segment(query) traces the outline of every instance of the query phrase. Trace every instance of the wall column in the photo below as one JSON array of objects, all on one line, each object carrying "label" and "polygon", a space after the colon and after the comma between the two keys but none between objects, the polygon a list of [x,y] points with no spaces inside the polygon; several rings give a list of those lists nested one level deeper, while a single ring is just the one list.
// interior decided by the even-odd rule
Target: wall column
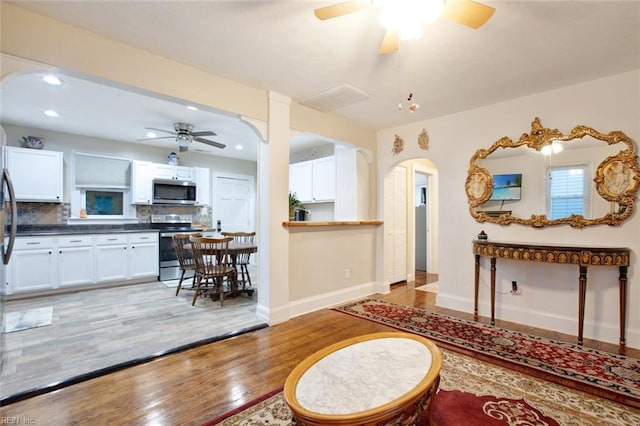
[{"label": "wall column", "polygon": [[258,197],[260,206],[259,225],[261,236],[261,249],[259,267],[261,280],[267,280],[259,283],[257,314],[272,325],[289,319],[289,233],[281,224],[288,219],[288,185],[290,126],[290,109],[291,99],[274,92],[268,92],[268,130],[267,143],[260,144],[258,179],[260,185]]}]

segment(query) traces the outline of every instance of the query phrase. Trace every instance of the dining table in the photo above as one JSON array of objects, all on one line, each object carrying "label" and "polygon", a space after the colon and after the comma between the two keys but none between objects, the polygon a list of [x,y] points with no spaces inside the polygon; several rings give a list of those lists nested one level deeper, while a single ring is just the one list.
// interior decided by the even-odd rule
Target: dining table
[{"label": "dining table", "polygon": [[[258,252],[258,247],[254,244],[247,244],[230,241],[228,245],[228,255],[231,261],[232,266],[237,270],[237,259],[240,254],[249,254]],[[244,293],[250,296],[254,293],[255,289],[251,287],[242,289],[238,289],[237,272],[236,276],[232,283],[232,294],[239,295]],[[216,234],[203,233],[202,237],[209,238],[221,238],[222,236],[216,233]],[[188,243],[183,247],[188,250],[191,250],[191,245]]]}]

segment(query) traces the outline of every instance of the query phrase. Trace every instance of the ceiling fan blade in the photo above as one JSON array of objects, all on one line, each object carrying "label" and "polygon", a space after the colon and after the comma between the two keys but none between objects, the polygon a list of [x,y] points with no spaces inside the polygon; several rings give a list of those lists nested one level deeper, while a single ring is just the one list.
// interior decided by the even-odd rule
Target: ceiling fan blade
[{"label": "ceiling fan blade", "polygon": [[174,136],[166,136],[162,137],[157,137],[149,138],[137,139],[137,141],[157,140],[162,139],[173,139],[176,137]]},{"label": "ceiling fan blade", "polygon": [[314,13],[317,18],[321,20],[324,20],[342,16],[356,12],[367,8],[371,5],[371,1],[359,0],[352,0],[320,8],[315,9]]},{"label": "ceiling fan blade", "polygon": [[176,133],[177,132],[156,128],[146,127],[147,130],[151,130],[158,131],[175,135]]},{"label": "ceiling fan blade", "polygon": [[217,134],[215,132],[211,131],[202,131],[200,132],[191,132],[191,135],[195,137],[202,136],[217,136]]},{"label": "ceiling fan blade", "polygon": [[195,137],[193,140],[218,148],[222,148],[220,149],[227,147],[224,144],[206,139],[198,137]]},{"label": "ceiling fan blade", "polygon": [[481,4],[471,0],[446,0],[441,16],[474,29],[478,29],[480,27],[490,19],[494,12],[495,8]]},{"label": "ceiling fan blade", "polygon": [[399,31],[395,31],[387,30],[385,34],[384,38],[380,46],[379,51],[380,54],[385,54],[394,52],[399,49]]}]

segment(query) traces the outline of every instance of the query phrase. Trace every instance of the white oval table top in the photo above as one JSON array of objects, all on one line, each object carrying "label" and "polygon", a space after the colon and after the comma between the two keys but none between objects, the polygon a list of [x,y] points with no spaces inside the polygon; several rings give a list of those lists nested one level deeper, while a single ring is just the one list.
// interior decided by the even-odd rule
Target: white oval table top
[{"label": "white oval table top", "polygon": [[302,409],[321,414],[337,415],[361,412],[382,406],[402,397],[417,387],[431,370],[433,357],[430,348],[420,341],[413,338],[401,337],[401,333],[385,333],[398,335],[398,337],[383,337],[354,343],[329,353],[310,366],[300,377],[295,387],[295,398]]}]

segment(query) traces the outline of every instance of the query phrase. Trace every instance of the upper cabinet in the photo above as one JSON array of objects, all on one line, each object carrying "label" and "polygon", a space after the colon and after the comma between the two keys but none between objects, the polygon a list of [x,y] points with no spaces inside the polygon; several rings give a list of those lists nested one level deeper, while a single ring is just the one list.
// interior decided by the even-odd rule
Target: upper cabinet
[{"label": "upper cabinet", "polygon": [[331,202],[335,201],[336,169],[335,155],[322,158],[291,164],[289,172],[289,187],[290,191],[296,194],[302,203],[326,202]]},{"label": "upper cabinet", "polygon": [[30,202],[63,202],[63,152],[12,147],[6,147],[7,167],[12,178],[15,191],[15,197],[17,201]]},{"label": "upper cabinet", "polygon": [[132,166],[132,196],[133,204],[144,204],[148,205],[152,204],[152,200],[153,196],[152,191],[152,181],[154,177],[155,169],[154,163],[143,161],[133,161]]},{"label": "upper cabinet", "polygon": [[211,197],[210,170],[207,168],[198,167],[194,167],[193,170],[194,179],[193,179],[196,184],[196,205],[201,206],[205,206],[210,205],[211,201]]},{"label": "upper cabinet", "polygon": [[168,179],[179,180],[192,181],[194,180],[192,168],[188,167],[165,164],[155,164],[155,178],[162,179]]}]

